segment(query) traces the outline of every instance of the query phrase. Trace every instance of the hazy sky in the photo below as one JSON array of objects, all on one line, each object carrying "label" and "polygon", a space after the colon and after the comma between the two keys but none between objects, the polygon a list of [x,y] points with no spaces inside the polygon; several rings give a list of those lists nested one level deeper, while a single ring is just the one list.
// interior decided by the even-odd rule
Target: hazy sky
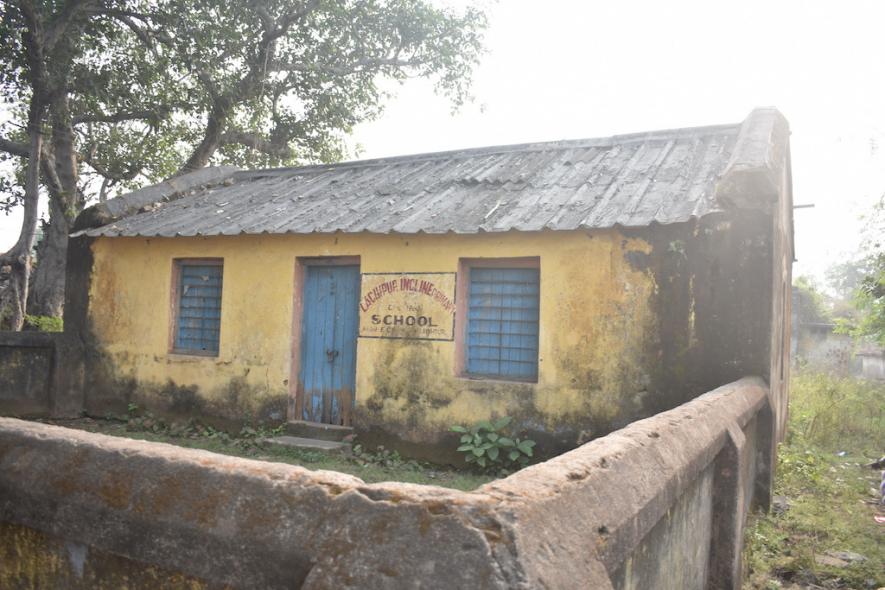
[{"label": "hazy sky", "polygon": [[[488,52],[475,76],[475,102],[453,115],[447,101],[434,95],[430,84],[416,79],[393,88],[397,95],[379,120],[357,127],[353,139],[365,158],[488,145],[589,137],[665,128],[739,122],[756,106],[777,106],[791,123],[795,203],[814,203],[816,207],[795,211],[797,263],[793,274],[820,273],[831,262],[841,260],[856,248],[860,224],[858,219],[885,190],[885,38],[880,31],[885,19],[885,1],[822,2],[809,0],[723,1],[623,1],[618,2],[503,0],[489,6]],[[0,217],[0,249],[14,242],[18,230],[13,219]]]}]

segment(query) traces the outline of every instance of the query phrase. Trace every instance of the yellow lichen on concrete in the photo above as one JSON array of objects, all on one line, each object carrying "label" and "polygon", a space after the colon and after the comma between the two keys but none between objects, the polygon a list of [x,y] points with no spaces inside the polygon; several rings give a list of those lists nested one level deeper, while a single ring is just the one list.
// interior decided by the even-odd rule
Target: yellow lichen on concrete
[{"label": "yellow lichen on concrete", "polygon": [[[572,276],[574,281],[585,288],[560,292],[555,317],[559,318],[564,336],[552,346],[555,365],[560,375],[559,387],[540,389],[537,404],[540,413],[553,421],[591,415],[595,421],[610,421],[636,410],[647,383],[643,358],[649,337],[653,337],[654,316],[650,303],[655,287],[651,273],[634,270],[626,261],[630,253],[650,253],[650,246],[641,239],[596,239],[597,249],[576,249],[567,253],[560,274]],[[598,264],[597,260],[607,260],[607,265]]]},{"label": "yellow lichen on concrete", "polygon": [[55,588],[99,590],[151,589],[160,590],[200,590],[208,586],[200,580],[179,573],[169,572],[155,566],[144,564],[68,541],[53,537],[32,529],[8,523],[0,523],[0,588]]},{"label": "yellow lichen on concrete", "polygon": [[[611,230],[592,232],[552,232],[409,236],[357,234],[290,236],[242,236],[199,238],[100,238],[93,244],[94,274],[90,297],[90,318],[99,341],[113,361],[115,374],[159,387],[169,379],[180,386],[198,385],[200,397],[221,402],[237,379],[249,397],[281,395],[289,389],[296,264],[297,257],[360,256],[361,272],[380,273],[420,272],[457,272],[460,258],[539,257],[541,270],[539,373],[537,384],[477,381],[456,376],[456,343],[447,341],[415,341],[360,338],[357,344],[356,407],[372,414],[372,420],[397,424],[416,433],[495,415],[534,415],[548,426],[592,412],[611,417],[621,412],[623,397],[640,395],[644,386],[640,358],[651,329],[653,278],[628,264],[629,252],[649,252],[649,244]],[[173,261],[177,258],[224,258],[220,352],[217,358],[179,355],[169,353]],[[463,331],[463,323],[457,319],[455,332]]]}]

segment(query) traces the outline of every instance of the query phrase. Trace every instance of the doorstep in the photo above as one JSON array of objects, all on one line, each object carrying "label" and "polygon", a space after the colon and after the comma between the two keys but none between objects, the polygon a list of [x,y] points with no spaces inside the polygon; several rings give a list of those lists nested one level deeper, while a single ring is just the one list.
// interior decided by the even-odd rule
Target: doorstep
[{"label": "doorstep", "polygon": [[275,446],[296,449],[333,453],[337,452],[344,453],[350,452],[351,448],[351,444],[347,442],[333,441],[284,435],[275,437],[262,439],[264,443]]},{"label": "doorstep", "polygon": [[341,442],[353,434],[353,427],[335,425],[315,422],[302,421],[298,421],[290,421],[285,424],[285,431],[289,436],[302,438]]}]

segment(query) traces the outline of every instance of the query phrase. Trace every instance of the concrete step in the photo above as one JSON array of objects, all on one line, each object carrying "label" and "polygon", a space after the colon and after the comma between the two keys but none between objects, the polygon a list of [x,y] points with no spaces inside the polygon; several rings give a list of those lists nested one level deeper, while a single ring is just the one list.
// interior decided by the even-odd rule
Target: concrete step
[{"label": "concrete step", "polygon": [[347,437],[353,434],[353,428],[351,427],[320,423],[303,421],[291,421],[286,424],[286,434],[297,437],[330,441],[342,441]]},{"label": "concrete step", "polygon": [[304,450],[316,451],[332,453],[337,452],[346,453],[351,451],[351,443],[282,435],[275,437],[263,439],[263,442],[269,445]]}]

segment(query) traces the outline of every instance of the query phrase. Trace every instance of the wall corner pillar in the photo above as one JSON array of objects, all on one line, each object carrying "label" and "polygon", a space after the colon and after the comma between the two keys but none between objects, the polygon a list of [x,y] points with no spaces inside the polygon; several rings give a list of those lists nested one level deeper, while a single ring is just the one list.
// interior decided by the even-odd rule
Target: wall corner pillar
[{"label": "wall corner pillar", "polygon": [[748,463],[755,458],[748,456],[746,438],[740,427],[733,423],[728,427],[725,443],[714,461],[713,502],[713,512],[709,568],[706,589],[711,590],[739,590],[741,585],[743,534],[745,515],[745,492],[747,485]]}]

